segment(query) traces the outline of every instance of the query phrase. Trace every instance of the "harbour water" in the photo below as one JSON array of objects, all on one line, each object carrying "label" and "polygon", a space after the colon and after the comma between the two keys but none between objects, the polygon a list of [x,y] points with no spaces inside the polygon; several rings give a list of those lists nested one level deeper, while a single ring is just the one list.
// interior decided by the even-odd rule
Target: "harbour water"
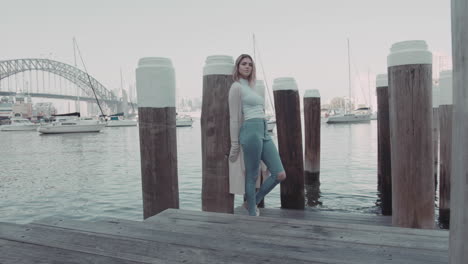
[{"label": "harbour water", "polygon": [[[1,150],[0,169],[0,221],[7,222],[24,223],[50,216],[60,216],[72,219],[91,220],[101,217],[113,217],[134,220],[142,220],[142,204],[139,142],[138,127],[116,127],[103,129],[102,133],[82,134],[40,135],[36,132],[2,132],[0,139]],[[377,120],[367,124],[335,125],[322,124],[321,131],[321,205],[317,209],[362,214],[379,214],[377,205]],[[180,209],[201,210],[201,147],[200,120],[196,118],[193,127],[177,128],[179,190],[180,196]],[[279,185],[265,198],[265,206],[271,208],[280,208]],[[234,206],[239,206],[243,198],[237,195]],[[276,142],[276,134],[272,133],[273,138]]]}]

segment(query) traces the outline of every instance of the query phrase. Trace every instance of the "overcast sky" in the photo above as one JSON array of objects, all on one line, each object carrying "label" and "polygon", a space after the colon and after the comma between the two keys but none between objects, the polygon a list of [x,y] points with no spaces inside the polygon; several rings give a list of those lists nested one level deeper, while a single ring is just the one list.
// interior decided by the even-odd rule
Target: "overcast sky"
[{"label": "overcast sky", "polygon": [[300,0],[240,0],[234,1],[212,0],[138,0],[130,1],[108,0],[81,0],[77,1],[59,0],[14,0],[0,0],[0,60],[46,57],[73,65],[72,37],[76,37],[89,73],[107,87],[113,89],[120,87],[120,68],[127,84],[134,83],[136,65],[139,58],[150,56],[168,57],[172,60],[176,73],[177,96],[202,97],[202,69],[207,56],[217,54],[231,55],[235,58],[242,53],[252,53],[252,34],[255,33],[267,80],[270,87],[275,77],[295,77],[302,94],[305,89],[319,89],[323,101],[348,94],[347,38],[349,37],[351,45],[353,95],[361,102],[368,96],[368,76],[370,76],[373,91],[375,74],[386,72],[386,57],[392,44],[399,41],[417,39],[426,40],[432,52],[446,56],[451,56],[450,17],[450,0],[340,0],[332,1]]}]

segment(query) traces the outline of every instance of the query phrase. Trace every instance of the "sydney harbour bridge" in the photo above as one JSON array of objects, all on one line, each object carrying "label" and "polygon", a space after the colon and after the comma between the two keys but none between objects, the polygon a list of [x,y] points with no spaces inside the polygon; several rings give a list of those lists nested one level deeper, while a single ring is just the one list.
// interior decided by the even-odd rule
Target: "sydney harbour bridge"
[{"label": "sydney harbour bridge", "polygon": [[0,96],[14,96],[20,91],[28,96],[43,98],[59,99],[86,102],[89,104],[96,104],[95,93],[106,115],[119,112],[127,112],[136,109],[136,104],[127,101],[127,96],[119,97],[111,91],[105,87],[97,80],[83,71],[71,65],[57,61],[48,59],[39,59],[32,58],[26,59],[0,60]]}]

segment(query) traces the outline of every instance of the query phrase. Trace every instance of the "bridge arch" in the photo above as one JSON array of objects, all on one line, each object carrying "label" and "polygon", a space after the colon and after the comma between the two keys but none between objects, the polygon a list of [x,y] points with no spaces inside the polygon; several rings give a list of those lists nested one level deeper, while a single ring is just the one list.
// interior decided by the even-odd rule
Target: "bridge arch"
[{"label": "bridge arch", "polygon": [[0,61],[0,80],[22,72],[35,70],[38,71],[43,71],[52,73],[62,77],[77,85],[84,93],[90,97],[94,97],[92,87],[93,87],[99,100],[111,107],[120,100],[117,96],[106,88],[98,81],[90,75],[88,80],[88,75],[83,71],[71,65],[57,61],[45,59],[26,58],[28,59],[22,59],[4,60]]}]

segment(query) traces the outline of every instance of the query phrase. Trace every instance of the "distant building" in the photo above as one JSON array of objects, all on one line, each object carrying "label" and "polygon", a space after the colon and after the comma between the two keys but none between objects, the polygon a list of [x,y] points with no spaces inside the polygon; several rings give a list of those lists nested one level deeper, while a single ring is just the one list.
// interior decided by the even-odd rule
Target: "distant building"
[{"label": "distant building", "polygon": [[12,108],[13,114],[15,116],[21,116],[21,117],[30,119],[33,115],[32,110],[32,104],[29,99],[28,102],[25,101],[26,97],[23,93],[18,93],[15,97],[15,103]]},{"label": "distant building", "polygon": [[14,101],[13,103],[13,98],[6,97],[2,97],[0,100],[0,120],[10,118],[13,114],[13,107]]},{"label": "distant building", "polygon": [[44,102],[40,103],[36,103],[33,108],[33,116],[42,117],[49,117],[56,113],[57,111],[56,109],[51,102]]}]

